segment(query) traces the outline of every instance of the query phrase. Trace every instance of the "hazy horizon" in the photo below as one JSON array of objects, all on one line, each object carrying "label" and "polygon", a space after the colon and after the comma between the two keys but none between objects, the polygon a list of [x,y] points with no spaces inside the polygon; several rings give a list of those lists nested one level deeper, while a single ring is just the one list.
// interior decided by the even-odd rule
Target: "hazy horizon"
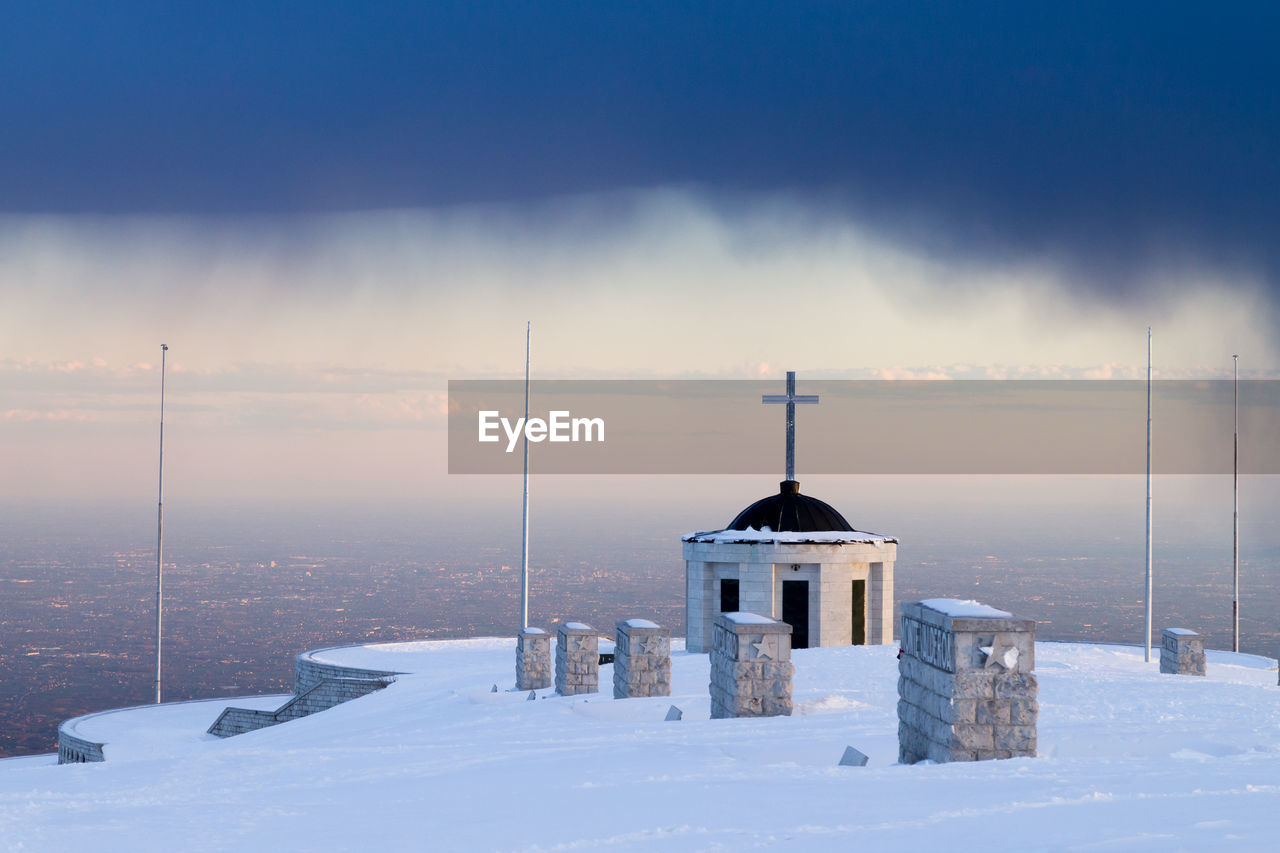
[{"label": "hazy horizon", "polygon": [[[178,499],[166,505],[166,698],[179,699],[287,690],[292,656],[308,648],[344,643],[513,634],[518,617],[519,479],[486,476],[487,489],[405,503],[191,505]],[[804,490],[834,504],[857,526],[900,538],[896,597],[973,597],[1038,620],[1041,639],[1141,643],[1145,485],[1142,477],[812,477],[804,477]],[[56,722],[74,714],[149,701],[154,657],[155,506],[146,501],[135,505],[4,506],[0,519],[0,649],[5,650],[7,705],[0,741],[16,751],[46,750]],[[531,510],[531,622],[582,618],[609,632],[616,619],[643,616],[683,631],[683,568],[678,537],[693,530],[723,527],[744,505],[776,489],[776,481],[765,477],[616,477],[610,499],[592,487],[605,478],[542,476],[533,478]],[[1230,647],[1230,477],[1167,477],[1155,480],[1155,627],[1175,625],[1203,631],[1211,648]],[[1269,656],[1280,638],[1273,616],[1280,604],[1280,477],[1242,478],[1242,649]]]}]

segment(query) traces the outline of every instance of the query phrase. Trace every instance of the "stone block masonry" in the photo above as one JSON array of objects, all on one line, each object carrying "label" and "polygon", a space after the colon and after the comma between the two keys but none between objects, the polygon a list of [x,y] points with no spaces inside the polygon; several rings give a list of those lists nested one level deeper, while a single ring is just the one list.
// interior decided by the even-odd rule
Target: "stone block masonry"
[{"label": "stone block masonry", "polygon": [[907,765],[928,759],[937,762],[984,760],[1036,755],[1038,682],[1034,673],[1034,622],[972,602],[942,599],[902,604],[899,670],[899,762]]},{"label": "stone block masonry", "polygon": [[670,696],[671,689],[670,629],[661,627],[651,621],[640,619],[633,619],[616,622],[616,642],[613,665],[613,694],[615,699],[658,696]]},{"label": "stone block masonry", "polygon": [[384,688],[392,682],[392,677],[379,678],[325,678],[300,694],[296,695],[275,711],[269,711],[227,707],[206,732],[218,737],[229,737],[311,715]]},{"label": "stone block masonry", "polygon": [[323,654],[329,649],[318,649],[299,653],[294,659],[294,694],[299,695],[305,694],[324,680],[356,678],[365,679],[393,679],[402,672],[363,669],[315,660],[314,656]]},{"label": "stone block masonry", "polygon": [[105,760],[103,753],[103,748],[106,744],[88,741],[65,732],[60,727],[58,735],[58,764],[101,762]]},{"label": "stone block masonry", "polygon": [[1160,659],[1160,673],[1206,676],[1206,664],[1203,635],[1186,629],[1166,628],[1162,632],[1162,641]]},{"label": "stone block masonry", "polygon": [[752,613],[723,613],[716,616],[710,653],[711,672],[710,691],[712,719],[790,715],[793,709],[792,686],[794,668],[791,662],[791,625]]},{"label": "stone block masonry", "polygon": [[318,658],[331,649],[325,648],[299,653],[294,660],[294,695],[283,705],[274,711],[227,707],[206,731],[218,737],[229,737],[307,716],[363,696],[387,686],[403,673],[386,670],[374,670],[327,662]]},{"label": "stone block masonry", "polygon": [[559,626],[555,659],[555,687],[558,694],[567,696],[599,692],[599,656],[598,631],[585,623],[567,622]]},{"label": "stone block masonry", "polygon": [[550,649],[550,635],[540,628],[526,627],[519,632],[517,640],[516,659],[516,689],[521,691],[546,688],[552,685],[552,669]]}]

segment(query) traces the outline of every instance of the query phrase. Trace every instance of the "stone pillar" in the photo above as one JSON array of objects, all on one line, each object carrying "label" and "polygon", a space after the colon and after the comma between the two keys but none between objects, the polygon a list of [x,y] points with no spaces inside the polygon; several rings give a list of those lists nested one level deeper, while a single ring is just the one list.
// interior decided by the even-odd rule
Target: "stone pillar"
[{"label": "stone pillar", "polygon": [[712,719],[788,715],[792,713],[792,680],[794,669],[790,661],[792,627],[785,623],[752,612],[720,613],[716,618],[710,655],[711,671],[710,694]]},{"label": "stone pillar", "polygon": [[894,562],[870,562],[867,592],[867,605],[866,644],[893,644],[894,615],[893,611],[894,593]]},{"label": "stone pillar", "polygon": [[1034,623],[972,601],[932,599],[921,602],[903,603],[900,630],[902,652],[899,661],[899,763],[910,764],[927,759],[937,762],[982,760],[1036,755],[1037,684],[1034,668]]},{"label": "stone pillar", "polygon": [[1165,628],[1162,632],[1162,642],[1160,658],[1160,673],[1206,676],[1206,666],[1203,635],[1189,630],[1176,628]]},{"label": "stone pillar", "polygon": [[645,619],[631,619],[617,622],[613,677],[614,699],[670,695],[671,675],[670,646],[670,630]]},{"label": "stone pillar", "polygon": [[713,621],[718,599],[718,590],[713,590],[713,564],[696,561],[686,561],[686,650],[692,653],[704,653],[710,650],[710,625]]},{"label": "stone pillar", "polygon": [[599,666],[598,631],[585,623],[567,622],[559,627],[555,660],[555,687],[558,694],[566,696],[599,692]]},{"label": "stone pillar", "polygon": [[541,628],[527,627],[519,632],[517,640],[516,661],[516,689],[522,691],[549,687],[552,683],[550,645],[550,636]]}]

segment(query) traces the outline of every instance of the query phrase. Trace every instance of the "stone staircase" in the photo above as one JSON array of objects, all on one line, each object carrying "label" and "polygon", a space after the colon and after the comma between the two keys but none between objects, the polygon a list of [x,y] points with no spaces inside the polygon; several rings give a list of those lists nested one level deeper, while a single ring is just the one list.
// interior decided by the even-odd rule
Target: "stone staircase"
[{"label": "stone staircase", "polygon": [[294,696],[276,711],[266,711],[231,707],[227,707],[207,731],[218,737],[229,737],[296,719],[331,708],[337,705],[382,689],[392,683],[392,678],[323,678],[304,692]]},{"label": "stone staircase", "polygon": [[[226,707],[206,732],[221,738],[229,737],[313,714],[382,689],[393,683],[403,672],[368,669],[324,661],[322,655],[338,647],[329,647],[300,653],[295,658],[293,696],[275,711]],[[103,762],[105,743],[90,740],[78,734],[78,726],[91,718],[106,714],[147,710],[158,706],[148,705],[133,709],[117,709],[90,714],[64,721],[58,728],[58,764]],[[202,702],[214,700],[192,700]]]},{"label": "stone staircase", "polygon": [[274,712],[232,707],[226,708],[208,730],[209,734],[224,738],[275,725],[325,710],[384,688],[395,681],[400,672],[365,669],[319,661],[314,658],[329,649],[320,649],[300,653],[295,659],[294,696]]}]

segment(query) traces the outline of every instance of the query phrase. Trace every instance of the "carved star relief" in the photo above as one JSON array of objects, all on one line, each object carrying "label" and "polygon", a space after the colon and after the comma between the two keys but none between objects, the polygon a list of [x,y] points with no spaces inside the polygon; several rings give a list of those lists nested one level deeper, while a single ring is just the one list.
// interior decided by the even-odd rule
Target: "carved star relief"
[{"label": "carved star relief", "polygon": [[757,658],[765,658],[773,660],[777,660],[777,650],[774,639],[768,635],[763,635],[760,640],[751,644],[757,651]]},{"label": "carved star relief", "polygon": [[642,639],[638,642],[640,655],[656,655],[660,653],[661,647],[661,642],[659,637],[655,636],[650,636]]},{"label": "carved star relief", "polygon": [[980,650],[986,654],[984,669],[1000,667],[1006,670],[1012,670],[1016,667],[1019,656],[1018,648],[997,636],[991,646],[981,647]]},{"label": "carved star relief", "polygon": [[584,638],[576,635],[569,635],[566,639],[567,643],[566,647],[567,651],[581,651],[584,647]]}]

